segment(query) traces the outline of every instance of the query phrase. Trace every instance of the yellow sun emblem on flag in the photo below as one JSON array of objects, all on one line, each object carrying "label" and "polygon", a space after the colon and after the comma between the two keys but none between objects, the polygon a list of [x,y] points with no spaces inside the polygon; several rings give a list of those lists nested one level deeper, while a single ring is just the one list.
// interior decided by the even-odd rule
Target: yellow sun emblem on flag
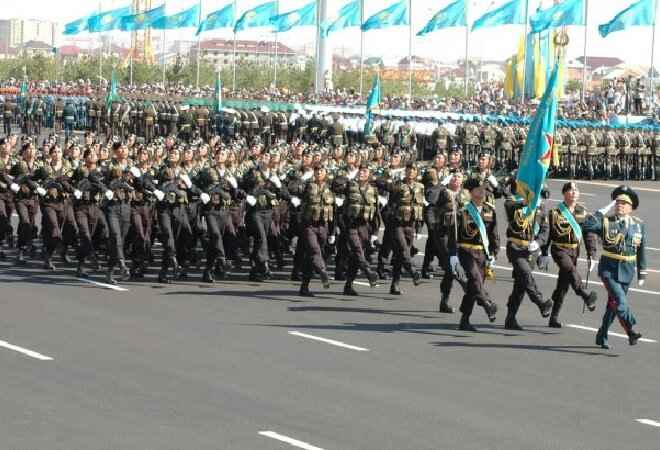
[{"label": "yellow sun emblem on flag", "polygon": [[251,20],[257,17],[257,13],[254,11],[250,11],[246,13],[245,18],[247,20]]},{"label": "yellow sun emblem on flag", "polygon": [[288,20],[289,23],[295,23],[299,21],[300,19],[300,15],[298,12],[294,12],[289,15]]},{"label": "yellow sun emblem on flag", "polygon": [[110,14],[106,15],[104,15],[101,20],[102,23],[105,24],[110,24],[114,19],[114,17]]},{"label": "yellow sun emblem on flag", "polygon": [[554,22],[557,22],[561,20],[563,13],[560,11],[554,14],[552,18]]},{"label": "yellow sun emblem on flag", "polygon": [[146,18],[145,14],[142,13],[135,16],[135,22],[138,23],[142,23],[144,22]]},{"label": "yellow sun emblem on flag", "polygon": [[383,22],[387,21],[390,15],[390,12],[388,11],[382,11],[384,12],[380,13],[378,17],[381,22]]}]

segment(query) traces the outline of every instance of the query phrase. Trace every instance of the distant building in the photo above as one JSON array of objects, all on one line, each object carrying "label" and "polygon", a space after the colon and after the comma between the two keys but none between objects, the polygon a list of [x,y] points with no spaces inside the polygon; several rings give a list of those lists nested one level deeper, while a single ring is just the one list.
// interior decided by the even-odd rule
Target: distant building
[{"label": "distant building", "polygon": [[54,57],[55,55],[53,46],[47,43],[39,41],[33,40],[27,42],[19,47],[22,54],[28,57],[40,56],[47,57]]},{"label": "distant building", "polygon": [[[244,63],[254,63],[260,65],[273,65],[275,60],[276,53],[279,65],[299,66],[304,63],[306,57],[299,58],[297,54],[290,48],[279,42],[267,41],[257,41],[237,40],[235,49],[237,64]],[[219,70],[224,66],[231,66],[233,62],[234,50],[234,40],[213,39],[200,42],[199,46],[201,58],[216,66]],[[191,63],[195,62],[197,58],[198,46],[191,46],[189,54]]]},{"label": "distant building", "polygon": [[32,41],[42,42],[52,47],[57,46],[59,34],[59,25],[53,22],[29,19],[6,19],[0,21],[0,53],[7,53],[9,48],[19,48]]}]

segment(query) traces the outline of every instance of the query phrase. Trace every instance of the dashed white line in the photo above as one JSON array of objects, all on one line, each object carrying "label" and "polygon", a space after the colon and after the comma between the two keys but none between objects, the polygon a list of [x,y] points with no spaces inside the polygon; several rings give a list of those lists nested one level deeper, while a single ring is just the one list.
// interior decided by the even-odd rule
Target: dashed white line
[{"label": "dashed white line", "polygon": [[340,341],[329,339],[307,334],[296,331],[289,331],[288,334],[292,335],[305,338],[322,342],[332,345],[348,349],[359,351],[369,351],[369,349],[361,347],[346,344]]},{"label": "dashed white line", "polygon": [[[646,294],[660,296],[660,291],[654,291],[636,288],[629,288],[629,291]],[[557,279],[559,275],[543,272],[533,271],[532,273],[536,275]],[[493,265],[494,268],[504,270],[511,271],[514,269],[511,267],[497,265]],[[590,284],[601,285],[602,287],[602,282],[592,280],[588,280]]]},{"label": "dashed white line", "polygon": [[0,347],[1,347],[21,353],[27,356],[38,360],[45,361],[49,361],[53,360],[53,358],[31,350],[25,348],[10,344],[5,341],[0,341]]},{"label": "dashed white line", "polygon": [[287,443],[294,447],[299,448],[306,450],[323,450],[323,449],[293,438],[277,433],[273,431],[261,431],[257,433],[260,434],[259,435]]},{"label": "dashed white line", "polygon": [[[598,329],[596,328],[573,324],[566,324],[567,327],[583,330],[587,331],[598,332]],[[609,332],[607,336],[613,336],[627,339],[629,337],[624,334]],[[657,343],[657,340],[645,338],[640,338],[639,341],[642,342],[653,343]]]},{"label": "dashed white line", "polygon": [[76,278],[76,280],[84,282],[91,284],[108,289],[117,291],[122,292],[126,292],[129,290],[128,289],[118,286],[105,283],[98,282],[93,280],[82,278]]},{"label": "dashed white line", "polygon": [[636,419],[636,421],[642,424],[649,425],[649,426],[658,427],[660,428],[660,422],[654,420],[648,419]]}]

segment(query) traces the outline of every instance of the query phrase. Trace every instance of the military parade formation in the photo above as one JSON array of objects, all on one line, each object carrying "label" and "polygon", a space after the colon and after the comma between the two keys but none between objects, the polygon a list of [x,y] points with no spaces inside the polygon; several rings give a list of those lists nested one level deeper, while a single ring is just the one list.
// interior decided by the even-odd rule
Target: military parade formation
[{"label": "military parade formation", "polygon": [[[561,328],[560,312],[570,286],[591,312],[599,301],[576,271],[582,246],[593,270],[602,240],[598,273],[608,292],[607,308],[596,344],[608,349],[608,329],[617,316],[633,345],[640,339],[626,296],[635,274],[642,285],[646,274],[644,224],[631,213],[640,204],[636,192],[624,185],[612,192],[612,203],[592,213],[579,203],[580,191],[575,181],[563,185],[563,201],[552,209],[543,204],[531,213],[525,199],[517,195],[515,173],[528,126],[513,120],[481,118],[424,119],[377,114],[372,134],[364,135],[364,114],[312,111],[300,105],[289,111],[276,111],[262,105],[246,110],[224,108],[217,112],[202,102],[189,104],[179,99],[139,98],[108,102],[100,98],[5,97],[2,106],[5,135],[0,141],[0,258],[7,260],[13,248],[18,267],[40,258],[45,270],[56,271],[55,257],[77,266],[76,277],[87,278],[90,271],[102,271],[108,284],[154,276],[161,284],[189,277],[192,267],[201,267],[203,282],[212,283],[227,279],[247,267],[250,282],[271,280],[273,268],[289,271],[291,280],[300,282],[299,295],[313,296],[311,281],[316,276],[327,290],[331,279],[344,281],[343,295],[358,296],[355,281],[362,274],[371,288],[387,281],[390,295],[403,295],[402,278],[408,276],[413,287],[435,276],[434,261],[441,270],[439,312],[451,314],[450,293],[456,283],[463,289],[458,329],[477,331],[470,321],[475,303],[483,308],[490,322],[497,320],[498,305],[485,288],[501,247],[513,267],[513,284],[504,321],[505,329],[522,330],[516,314],[526,295],[553,328]],[[647,129],[559,127],[553,139],[559,163],[553,174],[567,178],[656,179],[658,136]],[[549,298],[538,289],[533,270],[547,270],[551,257],[559,269],[557,285]],[[416,237],[425,229],[427,236],[422,267],[413,264]],[[496,201],[503,201],[506,218],[497,218]],[[14,211],[19,216],[16,228],[11,220]],[[501,246],[501,229],[505,229],[505,246]],[[161,265],[150,275],[151,264]]]}]

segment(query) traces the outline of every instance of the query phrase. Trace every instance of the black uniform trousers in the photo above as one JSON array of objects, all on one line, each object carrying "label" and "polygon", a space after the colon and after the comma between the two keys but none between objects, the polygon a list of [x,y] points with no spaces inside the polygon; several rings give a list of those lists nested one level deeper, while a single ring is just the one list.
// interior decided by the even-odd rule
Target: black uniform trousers
[{"label": "black uniform trousers", "polygon": [[365,271],[368,270],[368,262],[365,256],[364,248],[368,245],[370,236],[370,230],[368,224],[361,222],[357,222],[348,227],[346,233],[346,242],[348,250],[348,264],[346,276],[347,283],[354,281],[357,275],[358,269]]},{"label": "black uniform trousers", "polygon": [[556,286],[551,298],[554,302],[552,314],[557,317],[563,303],[565,297],[568,292],[569,286],[573,289],[575,293],[585,300],[589,295],[586,291],[580,275],[576,268],[578,253],[575,249],[567,249],[559,247],[555,245],[551,245],[551,254],[554,261],[559,268],[559,272]]},{"label": "black uniform trousers", "polygon": [[83,263],[87,257],[94,254],[97,246],[96,244],[100,239],[108,237],[107,223],[106,219],[97,203],[83,202],[76,205],[75,212],[75,217],[78,228],[78,236],[79,242],[77,258],[79,263]]},{"label": "black uniform trousers", "polygon": [[164,252],[162,258],[162,267],[164,271],[168,267],[169,259],[174,256],[180,257],[186,254],[189,250],[192,239],[192,229],[185,204],[166,204],[158,206],[158,217],[161,233],[161,241],[164,247]]},{"label": "black uniform trousers", "polygon": [[517,250],[509,241],[506,248],[507,257],[511,263],[513,268],[512,277],[514,279],[513,290],[508,301],[508,309],[510,314],[515,316],[524,298],[526,293],[532,302],[537,305],[541,305],[544,301],[543,296],[538,287],[532,273],[532,268],[530,264],[530,257],[535,256],[527,250]]},{"label": "black uniform trousers", "polygon": [[483,250],[479,250],[465,249],[459,246],[458,249],[458,258],[467,278],[464,295],[460,306],[460,310],[463,315],[468,317],[472,314],[475,303],[485,308],[492,304],[492,302],[485,288],[485,279],[486,257]]},{"label": "black uniform trousers", "polygon": [[153,208],[150,202],[133,202],[131,209],[131,222],[132,256],[135,266],[139,267],[143,267],[151,252],[153,221]]},{"label": "black uniform trousers", "polygon": [[268,235],[270,230],[272,218],[272,209],[263,209],[251,208],[246,219],[247,230],[250,237],[253,238],[253,247],[251,255],[252,266],[264,268],[269,259],[268,240]]},{"label": "black uniform trousers", "polygon": [[19,217],[18,234],[18,248],[24,248],[31,245],[34,237],[36,236],[36,230],[37,230],[35,218],[39,210],[38,202],[34,197],[22,198],[16,201],[16,210]]},{"label": "black uniform trousers", "polygon": [[4,193],[0,193],[0,246],[5,239],[13,234],[13,229],[11,225],[11,218],[15,207],[11,193],[8,192]]},{"label": "black uniform trousers", "polygon": [[124,246],[131,224],[131,207],[129,203],[120,201],[113,200],[108,203],[105,211],[109,234],[108,243],[108,265],[110,269],[114,268],[119,262],[122,266],[125,262]]},{"label": "black uniform trousers", "polygon": [[[236,232],[235,232],[231,215],[228,209],[211,206],[203,212],[207,225],[210,243],[207,247],[206,260],[206,266],[209,270],[213,268],[217,261],[224,266],[227,253],[226,250],[226,244],[231,242],[235,238]],[[236,245],[232,243],[229,245]]]},{"label": "black uniform trousers", "polygon": [[393,268],[392,275],[392,280],[396,282],[400,280],[402,268],[412,273],[411,254],[411,247],[414,241],[415,235],[415,228],[413,220],[408,222],[399,222],[391,227],[391,232],[393,255],[392,264]]},{"label": "black uniform trousers", "polygon": [[326,243],[328,236],[328,229],[326,223],[317,222],[313,223],[305,224],[303,230],[301,238],[303,245],[304,258],[303,271],[303,280],[307,281],[311,279],[314,271],[318,273],[324,272],[326,268],[322,250]]}]

